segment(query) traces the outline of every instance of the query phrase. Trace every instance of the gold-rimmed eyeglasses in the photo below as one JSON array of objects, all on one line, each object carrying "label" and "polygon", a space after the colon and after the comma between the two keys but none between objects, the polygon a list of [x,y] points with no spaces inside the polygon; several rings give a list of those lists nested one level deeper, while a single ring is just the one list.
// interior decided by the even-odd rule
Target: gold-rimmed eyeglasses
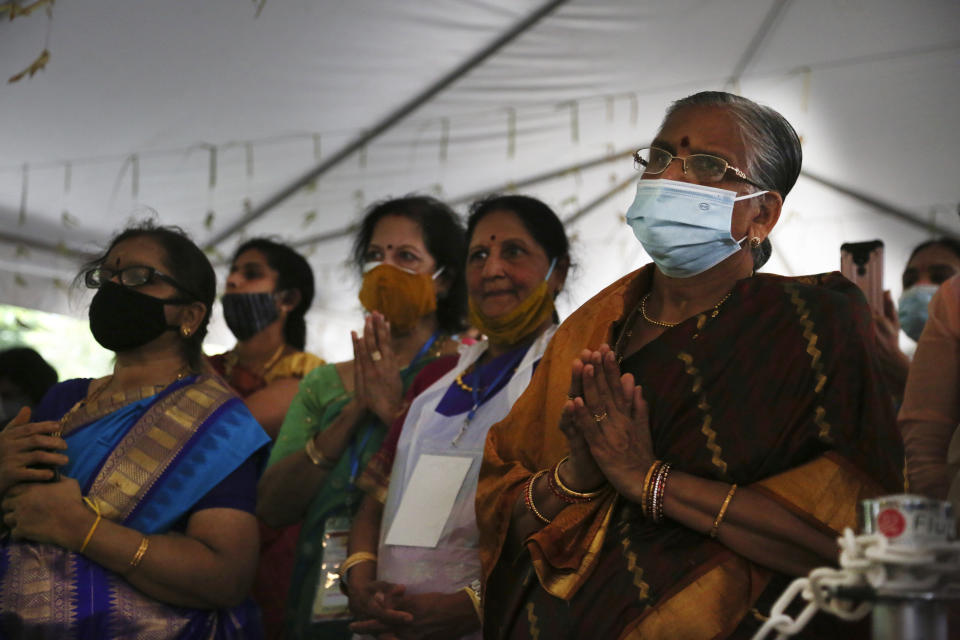
[{"label": "gold-rimmed eyeglasses", "polygon": [[646,175],[657,175],[664,172],[673,160],[680,161],[685,175],[689,174],[698,182],[706,184],[721,182],[729,169],[736,177],[761,190],[767,190],[763,186],[748,178],[742,170],[732,165],[723,158],[707,154],[693,154],[681,157],[656,147],[651,147],[638,150],[633,154],[635,168]]}]

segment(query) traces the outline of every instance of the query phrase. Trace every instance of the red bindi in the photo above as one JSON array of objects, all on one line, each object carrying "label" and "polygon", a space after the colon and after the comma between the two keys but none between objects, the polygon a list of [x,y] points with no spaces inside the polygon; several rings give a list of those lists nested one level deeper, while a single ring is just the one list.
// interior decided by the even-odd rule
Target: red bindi
[{"label": "red bindi", "polygon": [[683,147],[689,147],[689,139],[686,135],[681,139],[680,146]]},{"label": "red bindi", "polygon": [[388,251],[389,250],[393,248],[393,246],[388,244],[387,247]]},{"label": "red bindi", "polygon": [[491,235],[490,238],[491,241],[495,241],[496,237],[495,235]]}]

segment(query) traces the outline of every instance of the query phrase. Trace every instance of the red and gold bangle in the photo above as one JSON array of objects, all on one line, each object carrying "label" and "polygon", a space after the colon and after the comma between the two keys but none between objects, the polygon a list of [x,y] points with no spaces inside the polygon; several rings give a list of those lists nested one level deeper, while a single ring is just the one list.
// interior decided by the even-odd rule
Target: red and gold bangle
[{"label": "red and gold bangle", "polygon": [[670,472],[671,467],[671,463],[664,463],[660,468],[658,473],[657,506],[653,516],[653,521],[657,523],[661,522],[663,518],[664,504],[664,497],[667,480]]},{"label": "red and gold bangle", "polygon": [[525,506],[531,511],[535,517],[545,525],[549,524],[553,521],[544,516],[537,508],[534,502],[533,494],[535,481],[541,476],[549,472],[546,470],[540,470],[533,475],[528,482],[525,489]]},{"label": "red and gold bangle", "polygon": [[649,468],[646,474],[642,488],[641,495],[641,504],[642,512],[645,518],[650,517],[651,487],[651,482],[654,475],[663,463],[659,460],[655,460]]}]

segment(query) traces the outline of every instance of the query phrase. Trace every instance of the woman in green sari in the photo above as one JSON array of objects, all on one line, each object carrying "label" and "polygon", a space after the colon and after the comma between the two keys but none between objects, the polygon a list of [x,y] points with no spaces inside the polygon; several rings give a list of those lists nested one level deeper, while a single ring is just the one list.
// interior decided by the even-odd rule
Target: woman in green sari
[{"label": "woman in green sari", "polygon": [[287,606],[286,626],[287,638],[349,638],[347,600],[339,591],[336,575],[345,553],[351,519],[362,495],[353,484],[357,476],[380,446],[389,424],[409,406],[404,399],[411,381],[425,364],[457,349],[450,336],[462,328],[466,295],[461,273],[465,242],[463,227],[451,209],[431,197],[413,196],[375,204],[364,218],[354,244],[353,262],[364,275],[359,299],[369,313],[361,336],[353,333],[354,360],[319,367],[306,376],[286,416],[259,487],[258,513],[271,527],[303,522]]}]

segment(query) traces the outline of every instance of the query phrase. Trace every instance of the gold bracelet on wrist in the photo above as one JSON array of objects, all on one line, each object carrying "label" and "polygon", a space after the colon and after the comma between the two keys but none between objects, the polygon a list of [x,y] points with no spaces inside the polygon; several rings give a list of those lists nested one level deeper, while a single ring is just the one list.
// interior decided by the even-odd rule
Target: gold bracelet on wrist
[{"label": "gold bracelet on wrist", "polygon": [[138,548],[130,562],[128,571],[137,568],[145,555],[149,545],[149,538],[145,535],[141,541]]},{"label": "gold bracelet on wrist", "polygon": [[95,513],[96,517],[94,522],[87,534],[79,550],[79,553],[83,554],[89,543],[102,518],[101,512],[98,506],[88,496],[83,496],[84,503]]},{"label": "gold bracelet on wrist", "polygon": [[726,514],[728,508],[737,489],[737,484],[732,484],[730,489],[725,498],[715,519],[712,527],[709,533],[709,538],[716,538],[718,534],[719,528]]},{"label": "gold bracelet on wrist", "polygon": [[349,569],[359,564],[366,562],[377,562],[377,557],[374,553],[366,551],[360,551],[352,554],[345,559],[339,568],[339,572],[340,580],[342,585],[347,585],[348,583],[346,576]]},{"label": "gold bracelet on wrist", "polygon": [[316,445],[313,436],[307,438],[304,448],[305,452],[312,464],[322,469],[332,469],[335,465],[335,461],[330,460]]},{"label": "gold bracelet on wrist", "polygon": [[559,470],[560,466],[569,459],[569,456],[565,456],[553,467],[553,479],[556,486],[559,490],[571,498],[583,502],[593,500],[603,494],[605,487],[589,492],[578,492],[566,486],[562,481],[560,477]]}]

